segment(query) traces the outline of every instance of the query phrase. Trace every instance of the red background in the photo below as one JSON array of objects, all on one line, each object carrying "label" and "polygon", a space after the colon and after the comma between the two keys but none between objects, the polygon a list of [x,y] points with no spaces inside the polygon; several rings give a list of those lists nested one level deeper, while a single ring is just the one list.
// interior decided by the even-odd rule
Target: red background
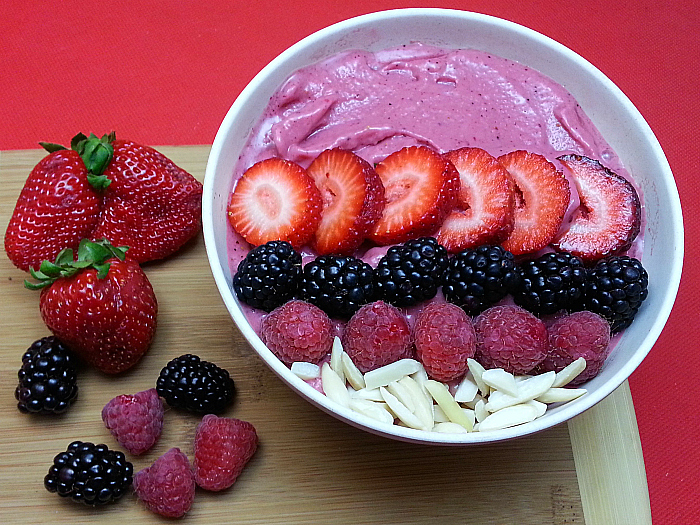
[{"label": "red background", "polygon": [[0,23],[0,150],[34,148],[40,140],[67,144],[76,132],[103,134],[114,128],[121,137],[152,145],[210,144],[224,115],[239,92],[265,64],[290,45],[322,27],[350,17],[374,11],[402,7],[445,7],[476,11],[512,20],[541,32],[566,45],[596,65],[625,92],[650,124],[666,153],[677,182],[684,209],[687,259],[678,299],[667,326],[651,353],[630,379],[645,458],[654,523],[695,523],[700,515],[699,443],[700,421],[698,414],[700,355],[695,331],[699,329],[698,284],[700,275],[692,260],[698,242],[699,209],[693,205],[698,189],[697,125],[700,120],[700,8],[695,0],[585,0],[479,0],[456,2],[400,2],[381,0],[330,0],[316,4],[308,0],[210,1],[172,0],[155,1],[105,0],[100,2],[4,0]]}]

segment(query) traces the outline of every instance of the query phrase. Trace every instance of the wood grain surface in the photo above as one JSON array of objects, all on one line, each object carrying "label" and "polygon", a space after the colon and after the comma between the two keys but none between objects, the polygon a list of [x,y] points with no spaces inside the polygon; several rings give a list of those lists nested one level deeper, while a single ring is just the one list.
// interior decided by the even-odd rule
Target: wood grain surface
[{"label": "wood grain surface", "polygon": [[[158,328],[152,348],[135,368],[115,378],[82,366],[79,372],[79,398],[66,414],[56,417],[30,416],[17,411],[14,393],[22,354],[33,341],[48,334],[38,312],[38,293],[23,288],[24,273],[12,266],[4,253],[0,257],[0,481],[0,523],[162,523],[167,521],[147,511],[132,493],[115,504],[93,509],[58,497],[43,489],[43,478],[55,455],[77,438],[119,448],[101,421],[100,410],[114,396],[152,388],[160,370],[171,358],[190,352],[228,369],[237,384],[237,398],[225,415],[253,422],[260,437],[260,448],[232,489],[217,494],[199,489],[186,521],[194,523],[288,524],[314,523],[335,524],[441,523],[510,524],[575,524],[650,523],[643,462],[630,394],[626,385],[575,421],[532,436],[500,444],[454,448],[401,443],[362,432],[323,413],[292,392],[263,363],[238,332],[219,297],[207,263],[201,234],[171,259],[144,266],[159,300]],[[5,230],[20,188],[34,164],[44,155],[41,150],[0,152],[0,227]],[[136,470],[146,467],[171,447],[179,447],[192,458],[192,438],[200,417],[174,410],[166,410],[163,434],[154,448],[140,457],[129,456]],[[204,146],[158,148],[202,181],[209,148]],[[624,501],[628,502],[626,515],[606,511]],[[622,470],[631,471],[623,488],[616,478]]]}]

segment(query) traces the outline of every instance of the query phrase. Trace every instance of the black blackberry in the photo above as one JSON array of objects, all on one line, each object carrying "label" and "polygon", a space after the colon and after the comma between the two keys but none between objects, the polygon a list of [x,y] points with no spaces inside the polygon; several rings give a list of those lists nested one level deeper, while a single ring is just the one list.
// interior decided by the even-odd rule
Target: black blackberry
[{"label": "black blackberry", "polygon": [[75,501],[95,506],[105,504],[117,500],[130,490],[133,480],[133,465],[126,460],[123,452],[111,450],[104,444],[95,445],[88,442],[74,441],[68,446],[66,451],[55,456],[53,463],[44,479],[44,487],[51,492],[56,492],[63,497],[70,497]]},{"label": "black blackberry", "polygon": [[513,254],[499,246],[483,245],[476,248],[464,250],[456,254],[451,258],[443,280],[443,292],[447,300],[461,307],[470,315],[476,315],[499,301],[514,290],[519,284],[519,276]]},{"label": "black blackberry", "polygon": [[436,239],[429,237],[425,237],[408,241],[401,245],[391,247],[380,260],[375,270],[375,278],[379,297],[392,304],[399,307],[411,306],[419,302],[433,298],[442,282],[442,276],[448,264],[448,257],[446,249],[438,243]]},{"label": "black blackberry", "polygon": [[62,342],[53,336],[49,336],[36,341],[27,349],[22,358],[22,366],[18,372],[19,383],[15,391],[15,397],[18,401],[17,407],[21,411],[27,413],[62,413],[72,404],[78,393],[77,377],[74,355],[64,346]]},{"label": "black blackberry", "polygon": [[233,278],[233,288],[239,300],[255,308],[259,308],[268,312],[293,298],[297,292],[300,281],[302,261],[301,255],[286,241],[270,241],[251,250],[245,258],[239,264],[236,273]]},{"label": "black blackberry", "polygon": [[232,402],[235,392],[234,383],[228,371],[212,363],[200,360],[198,356],[190,354],[185,354],[170,361],[161,371],[156,383],[156,391],[171,407],[183,409],[198,413],[220,413]]},{"label": "black blackberry", "polygon": [[561,310],[576,311],[581,310],[585,292],[586,280],[586,270],[582,261],[577,257],[569,253],[564,252],[558,253],[552,252],[543,255],[536,259],[523,262],[519,265],[520,283],[513,295],[516,303],[522,307],[538,315],[552,314]]},{"label": "black blackberry", "polygon": [[585,301],[585,308],[598,314],[607,319],[611,326],[611,332],[616,333],[628,327],[632,322],[640,306],[648,294],[648,275],[639,260],[626,256],[611,256],[598,262],[594,268],[589,270]]},{"label": "black blackberry", "polygon": [[374,300],[375,294],[374,276],[372,266],[352,256],[339,257],[327,255],[318,257],[305,265],[302,276],[301,297],[305,300],[319,307],[331,317],[346,319],[350,318],[361,306]]}]

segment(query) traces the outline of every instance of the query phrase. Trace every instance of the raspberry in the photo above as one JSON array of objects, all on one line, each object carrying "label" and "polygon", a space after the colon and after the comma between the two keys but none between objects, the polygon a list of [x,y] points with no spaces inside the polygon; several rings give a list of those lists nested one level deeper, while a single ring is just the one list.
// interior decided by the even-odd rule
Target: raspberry
[{"label": "raspberry", "polygon": [[505,305],[490,308],[481,313],[474,321],[477,342],[475,359],[486,368],[501,368],[513,374],[527,374],[545,358],[548,346],[546,327],[542,321],[529,312],[515,305]]},{"label": "raspberry", "polygon": [[134,474],[133,486],[137,496],[145,503],[147,509],[155,513],[168,517],[182,517],[191,507],[195,494],[195,480],[191,465],[186,455],[177,448],[171,448],[150,466]]},{"label": "raspberry", "polygon": [[450,303],[429,303],[417,316],[414,328],[414,335],[417,357],[423,364],[430,378],[443,382],[447,382],[460,378],[467,370],[467,359],[473,357],[475,352],[475,333],[471,320],[461,308]]},{"label": "raspberry", "polygon": [[102,411],[102,418],[105,425],[116,439],[119,444],[132,454],[139,455],[150,449],[158,439],[162,431],[164,411],[163,403],[154,388],[131,395],[120,395],[107,402]]},{"label": "raspberry", "polygon": [[258,439],[255,429],[251,423],[237,419],[220,417],[210,414],[205,416],[195,430],[194,451],[194,472],[196,483],[204,489],[214,491],[221,491],[233,485],[238,476],[257,449]]},{"label": "raspberry", "polygon": [[277,308],[262,320],[260,336],[262,341],[280,360],[289,365],[297,361],[316,363],[331,351],[333,339],[333,327],[330,319],[326,313],[316,306],[300,300],[292,300]]},{"label": "raspberry", "polygon": [[363,373],[396,361],[409,355],[411,347],[411,335],[409,326],[405,317],[397,308],[382,301],[376,301],[359,309],[347,324],[341,339],[343,347],[358,368]]},{"label": "raspberry", "polygon": [[573,386],[579,385],[596,376],[599,372],[607,356],[611,333],[609,323],[602,317],[592,312],[586,311],[581,311],[556,319],[548,328],[549,350],[547,355],[537,369],[543,372],[552,371],[558,372],[579,357],[584,357],[587,364],[585,370],[568,385]]}]

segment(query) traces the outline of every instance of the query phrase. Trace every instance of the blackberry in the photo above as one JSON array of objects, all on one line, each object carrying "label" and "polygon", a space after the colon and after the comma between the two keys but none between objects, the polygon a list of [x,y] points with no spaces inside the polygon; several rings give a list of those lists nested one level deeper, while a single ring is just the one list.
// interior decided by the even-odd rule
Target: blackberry
[{"label": "blackberry", "polygon": [[418,239],[406,241],[403,245],[392,246],[380,260],[375,271],[375,277],[379,297],[392,304],[399,307],[411,306],[419,302],[433,298],[442,282],[442,276],[448,264],[448,257],[446,249],[438,243],[436,239],[429,237],[424,237]]},{"label": "blackberry", "polygon": [[293,298],[297,292],[301,275],[302,258],[300,254],[294,250],[291,244],[285,241],[270,241],[251,250],[245,258],[239,264],[236,273],[233,278],[233,288],[239,300],[254,308],[258,308],[268,312]]},{"label": "blackberry", "polygon": [[520,283],[513,295],[515,302],[522,307],[538,315],[552,314],[561,310],[576,311],[581,310],[585,292],[586,280],[586,270],[583,263],[578,257],[566,252],[556,253],[552,252],[543,255],[536,259],[523,262],[519,265]]},{"label": "blackberry", "polygon": [[234,382],[230,376],[228,371],[210,362],[201,360],[198,356],[191,354],[185,354],[170,361],[161,371],[156,383],[156,391],[172,408],[179,408],[198,413],[220,413],[232,402],[235,392]]},{"label": "blackberry", "polygon": [[611,326],[611,332],[616,333],[628,327],[632,322],[640,306],[648,294],[648,275],[639,260],[626,256],[611,256],[598,262],[594,268],[589,271],[584,305],[586,309],[598,314],[607,319]]},{"label": "blackberry", "polygon": [[346,319],[350,318],[361,306],[374,300],[375,294],[374,276],[372,266],[352,256],[339,257],[328,255],[319,257],[305,265],[302,276],[301,295],[303,299],[319,307],[331,317]]},{"label": "blackberry", "polygon": [[130,490],[133,480],[133,465],[126,460],[123,452],[111,450],[104,444],[95,445],[88,442],[74,441],[68,446],[66,451],[55,456],[53,463],[44,479],[44,487],[51,492],[56,492],[63,497],[70,497],[75,501],[95,506],[105,504],[117,500]]},{"label": "blackberry", "polygon": [[21,411],[27,413],[62,413],[72,404],[78,394],[77,375],[74,363],[75,359],[74,355],[64,346],[62,342],[53,336],[49,336],[36,341],[27,349],[22,358],[22,366],[18,372],[19,383],[15,391],[15,397],[18,401],[17,407]]},{"label": "blackberry", "polygon": [[520,280],[513,254],[499,246],[483,245],[476,248],[464,250],[456,254],[451,258],[443,279],[443,292],[447,300],[461,307],[469,314],[473,316],[493,305],[510,293],[518,286]]}]

